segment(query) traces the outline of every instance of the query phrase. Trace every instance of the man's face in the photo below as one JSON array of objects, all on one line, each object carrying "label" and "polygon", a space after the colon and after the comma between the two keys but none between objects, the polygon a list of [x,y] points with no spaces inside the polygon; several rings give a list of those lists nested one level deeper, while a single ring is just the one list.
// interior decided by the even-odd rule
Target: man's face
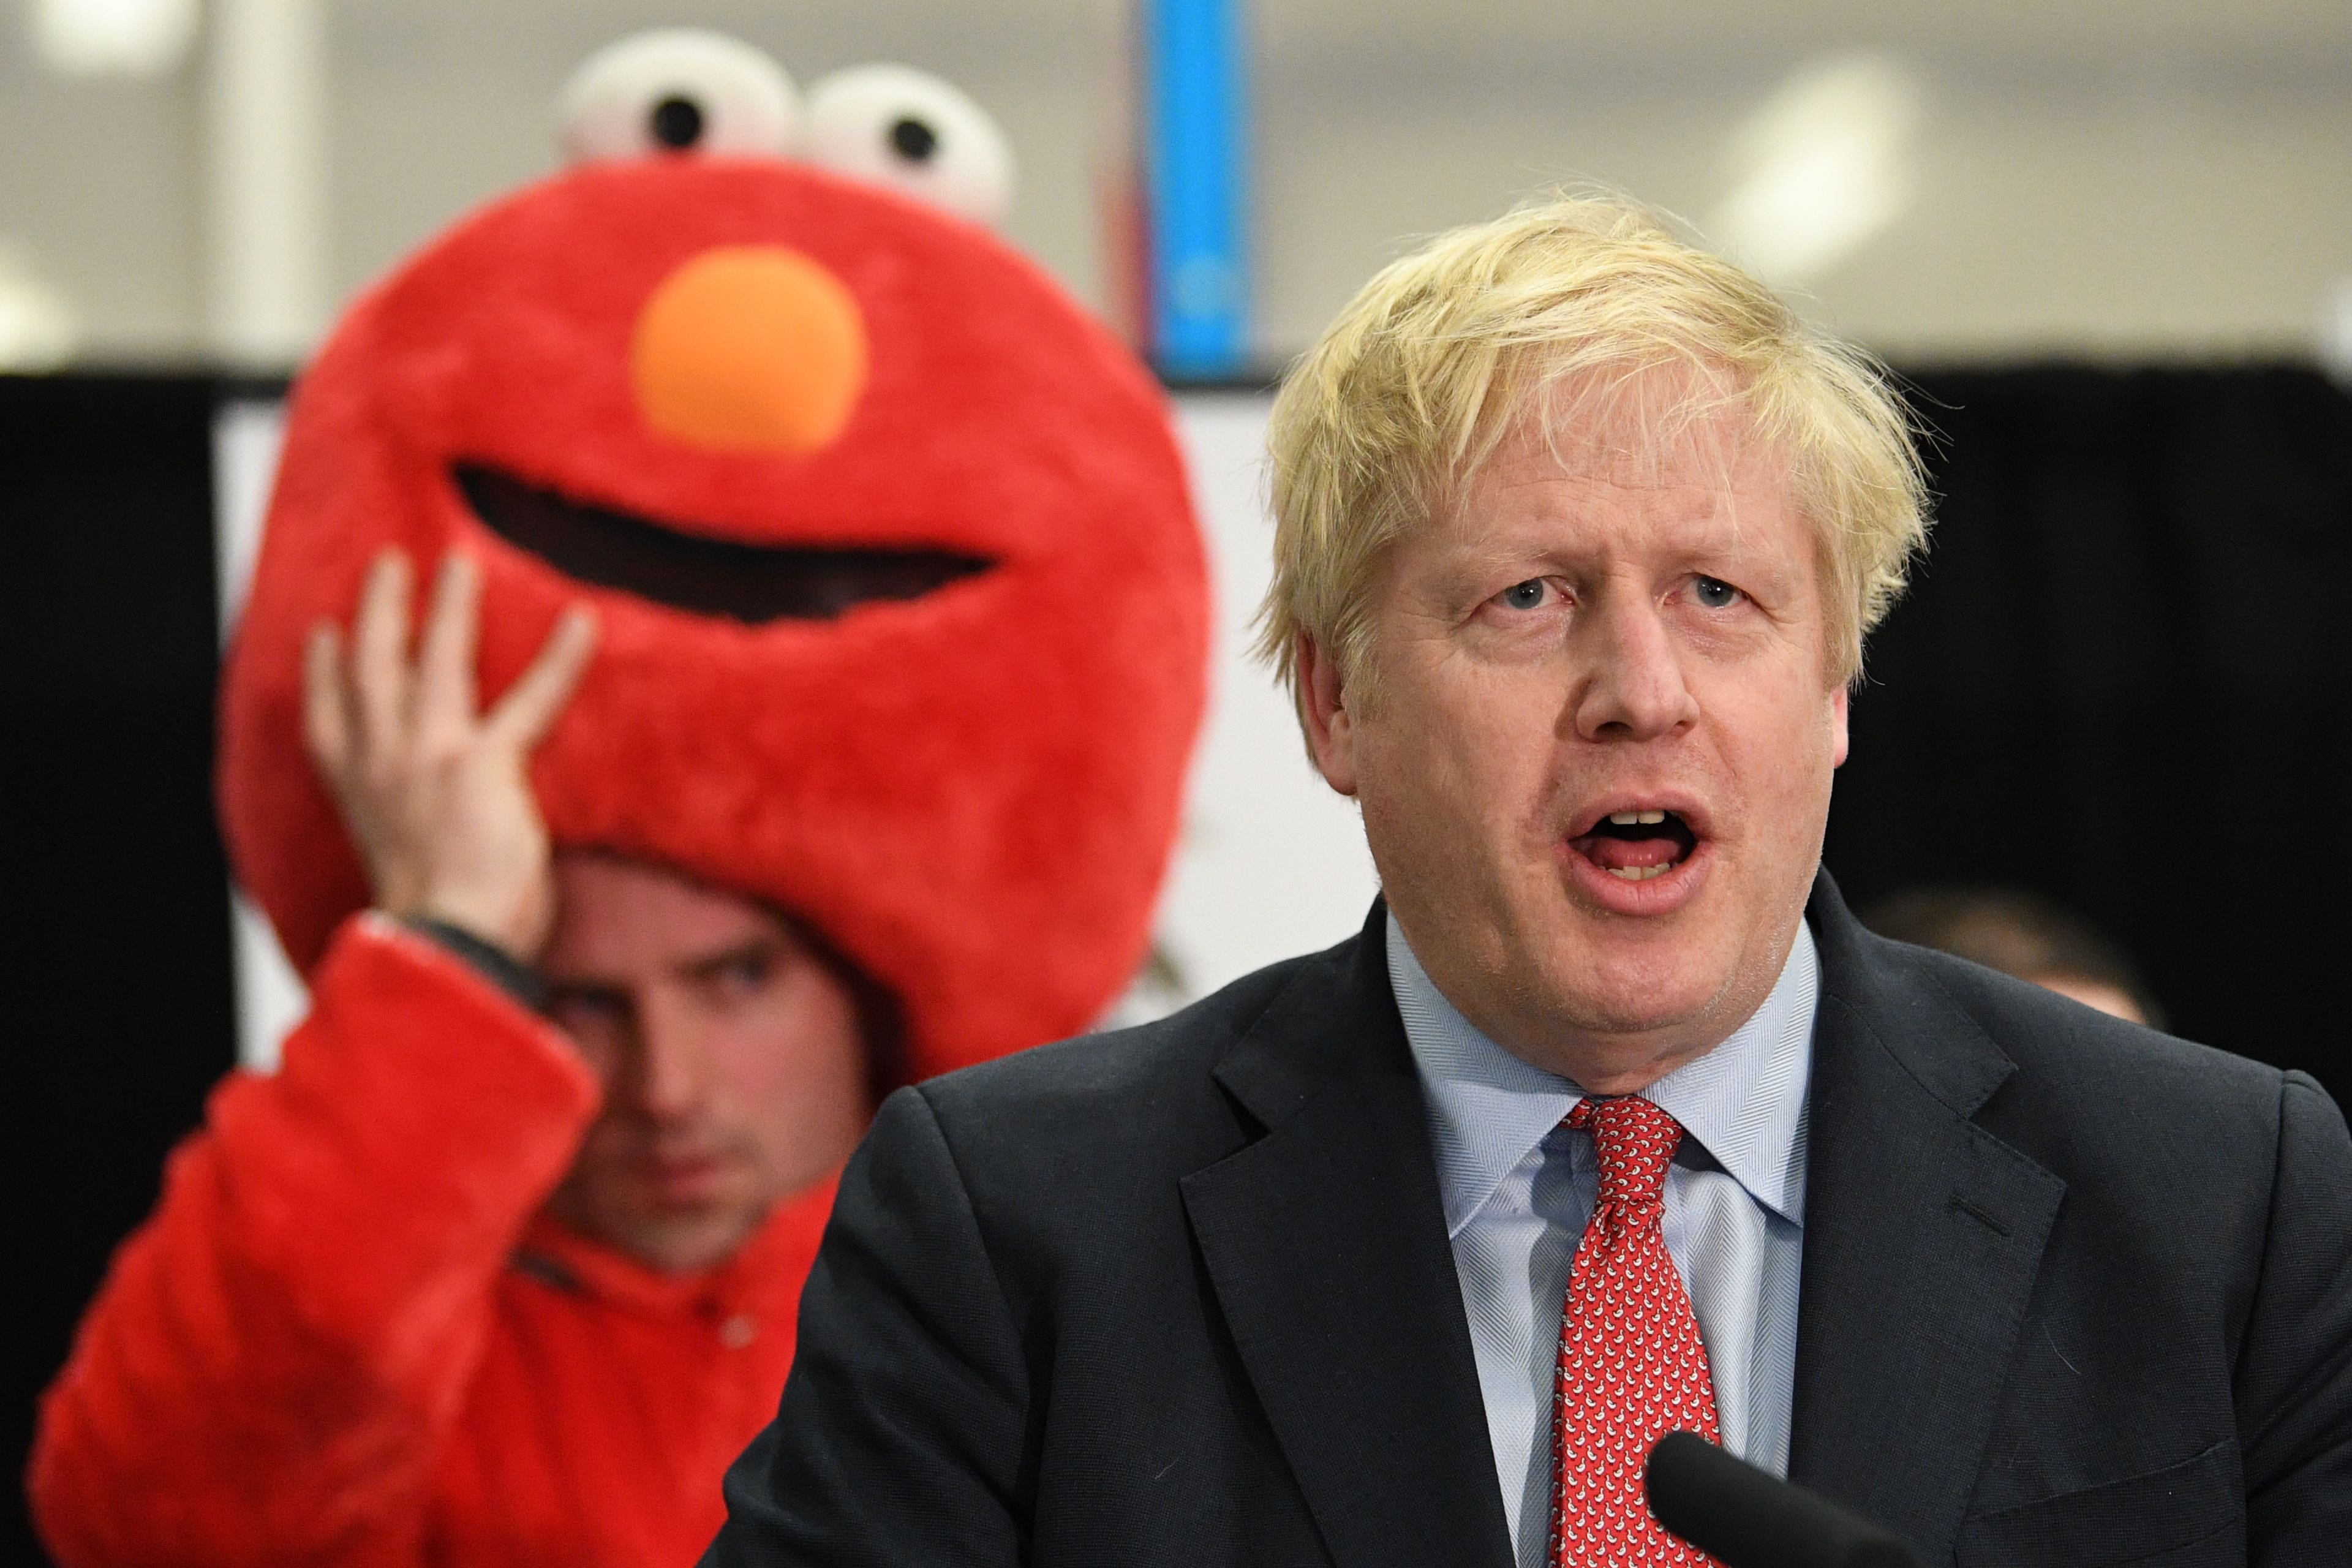
[{"label": "man's face", "polygon": [[871,1092],[859,1016],[848,986],[772,910],[653,866],[605,855],[569,852],[556,857],[557,924],[541,967],[551,989],[551,1015],[604,1082],[605,1101],[551,1207],[565,1222],[661,1269],[689,1272],[722,1261],[761,1222],[772,1202],[822,1178],[845,1160],[871,1117]]},{"label": "man's face", "polygon": [[1530,422],[1514,433],[1454,510],[1394,547],[1374,597],[1375,700],[1354,708],[1328,660],[1309,650],[1309,712],[1318,761],[1335,787],[1358,796],[1390,907],[1439,988],[1497,1043],[1600,1092],[1630,1091],[1718,1044],[1763,1001],[1785,960],[1818,862],[1832,780],[1846,751],[1845,693],[1830,673],[1814,537],[1791,503],[1785,466],[1729,413],[1643,442],[1633,419],[1564,420],[1549,445]]}]

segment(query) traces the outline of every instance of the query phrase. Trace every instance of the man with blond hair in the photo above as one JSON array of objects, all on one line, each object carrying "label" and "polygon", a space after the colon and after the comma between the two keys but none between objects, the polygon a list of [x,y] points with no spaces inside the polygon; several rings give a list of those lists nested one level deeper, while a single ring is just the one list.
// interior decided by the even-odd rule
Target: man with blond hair
[{"label": "man with blond hair", "polygon": [[1559,197],[1442,238],[1376,277],[1286,380],[1272,422],[1276,568],[1263,627],[1323,778],[1359,803],[1384,892],[1357,939],[1262,972],[1159,1024],[957,1074],[893,1096],[849,1171],[803,1307],[800,1352],[776,1421],[728,1475],[730,1516],[706,1563],[1639,1564],[1704,1563],[1649,1516],[1641,1464],[1664,1432],[1694,1430],[1879,1522],[1931,1563],[2060,1568],[2335,1563],[2352,1537],[2352,1138],[2312,1080],[2172,1040],[1968,963],[1871,936],[1847,912],[1819,857],[1863,644],[1923,542],[1922,482],[1904,408],[1864,358],[1811,332],[1755,280],[1621,201]]}]

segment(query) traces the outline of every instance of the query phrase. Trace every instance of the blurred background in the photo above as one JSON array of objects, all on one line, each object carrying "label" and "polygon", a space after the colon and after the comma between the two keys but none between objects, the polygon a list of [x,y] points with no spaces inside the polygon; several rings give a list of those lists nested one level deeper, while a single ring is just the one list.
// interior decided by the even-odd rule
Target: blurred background
[{"label": "blurred background", "polygon": [[[2333,982],[2352,959],[2343,590],[2352,566],[2352,10],[2340,0],[2084,0],[2077,5],[1500,1],[1467,7],[1380,0],[0,0],[0,493],[10,566],[5,713],[15,820],[5,884],[27,928],[11,946],[10,1140],[23,1168],[9,1255],[20,1259],[0,1459],[20,1466],[31,1412],[110,1248],[152,1203],[161,1158],[234,1060],[266,1064],[299,992],[257,925],[233,922],[210,797],[213,679],[268,486],[285,383],[352,294],[471,206],[558,168],[556,95],[592,50],[643,26],[710,26],[765,47],[801,82],[857,61],[896,59],[948,78],[998,120],[1021,169],[1006,234],[1130,334],[1170,380],[1213,547],[1220,602],[1216,689],[1153,972],[1126,1008],[1148,1013],[1355,928],[1373,883],[1352,814],[1307,773],[1286,706],[1238,651],[1266,568],[1258,449],[1270,381],[1376,268],[1432,231],[1487,216],[1550,183],[1603,182],[1672,210],[1897,368],[1934,437],[1940,522],[1930,566],[1874,645],[1827,857],[1853,902],[1949,886],[2016,888],[2084,916],[2125,956],[2175,1031],[2352,1086]],[[10,1494],[0,1558],[38,1562]]]},{"label": "blurred background", "polygon": [[[1831,0],[1789,5],[1683,0],[1635,8],[1569,0],[1502,0],[1454,8],[1395,0],[1258,0],[1246,16],[1255,361],[1277,365],[1409,235],[1482,217],[1545,180],[1600,178],[1677,212],[1811,294],[1823,319],[1895,356],[2308,354],[2352,328],[2352,11],[2337,0],[2091,0],[2074,5]],[[1112,304],[1102,184],[1123,154],[1123,7],[1084,0],[812,0],[661,5],[629,0],[7,0],[0,40],[0,233],[10,321],[52,313],[86,355],[108,362],[188,362],[238,342],[236,285],[254,247],[293,246],[279,308],[317,330],[344,298],[469,205],[555,167],[555,94],[585,53],[642,25],[714,25],[768,49],[801,81],[853,61],[889,58],[950,78],[1001,119],[1022,168],[1009,233],[1087,300]],[[255,163],[290,164],[274,233],[253,235]]]},{"label": "blurred background", "polygon": [[[1682,0],[1639,7],[1552,0],[1441,6],[1394,0],[1257,0],[1245,16],[1254,363],[1271,366],[1299,348],[1405,237],[1485,216],[1545,181],[1595,178],[1675,210],[1810,294],[1824,320],[1901,359],[2070,353],[2105,355],[2310,354],[2352,330],[2352,15],[2339,0],[2091,0],[2063,6],[1998,3]],[[467,207],[555,166],[554,95],[590,50],[654,24],[710,25],[760,44],[800,79],[866,58],[899,59],[953,79],[1000,119],[1023,169],[1009,233],[1089,300],[1114,302],[1101,198],[1120,159],[1129,16],[1108,0],[710,0],[672,6],[631,0],[9,0],[0,10],[0,224],[10,321],[52,312],[84,354],[110,363],[189,362],[239,341],[236,288],[256,247],[286,249],[284,311],[315,331],[349,294]],[[278,180],[293,194],[257,205],[252,187]]]}]

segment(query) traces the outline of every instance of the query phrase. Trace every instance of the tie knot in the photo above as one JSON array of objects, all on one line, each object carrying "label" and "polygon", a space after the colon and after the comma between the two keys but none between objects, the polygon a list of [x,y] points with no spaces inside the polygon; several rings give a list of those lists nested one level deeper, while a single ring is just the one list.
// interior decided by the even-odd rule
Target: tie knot
[{"label": "tie knot", "polygon": [[1570,1127],[1592,1132],[1599,1168],[1599,1203],[1662,1203],[1665,1175],[1684,1133],[1679,1122],[1654,1104],[1634,1095],[1602,1099],[1585,1097],[1567,1116]]}]

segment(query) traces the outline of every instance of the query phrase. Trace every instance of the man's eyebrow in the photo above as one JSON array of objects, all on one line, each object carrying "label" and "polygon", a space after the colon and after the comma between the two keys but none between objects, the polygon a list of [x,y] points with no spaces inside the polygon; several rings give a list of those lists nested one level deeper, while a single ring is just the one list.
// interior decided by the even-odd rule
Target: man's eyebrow
[{"label": "man's eyebrow", "polygon": [[772,959],[784,952],[789,943],[781,934],[762,931],[704,953],[684,959],[673,965],[673,973],[684,978],[694,980],[708,979],[725,968],[748,961]]},{"label": "man's eyebrow", "polygon": [[561,977],[550,975],[542,977],[551,1001],[562,1001],[627,1004],[630,998],[630,989],[624,982],[602,976]]}]

